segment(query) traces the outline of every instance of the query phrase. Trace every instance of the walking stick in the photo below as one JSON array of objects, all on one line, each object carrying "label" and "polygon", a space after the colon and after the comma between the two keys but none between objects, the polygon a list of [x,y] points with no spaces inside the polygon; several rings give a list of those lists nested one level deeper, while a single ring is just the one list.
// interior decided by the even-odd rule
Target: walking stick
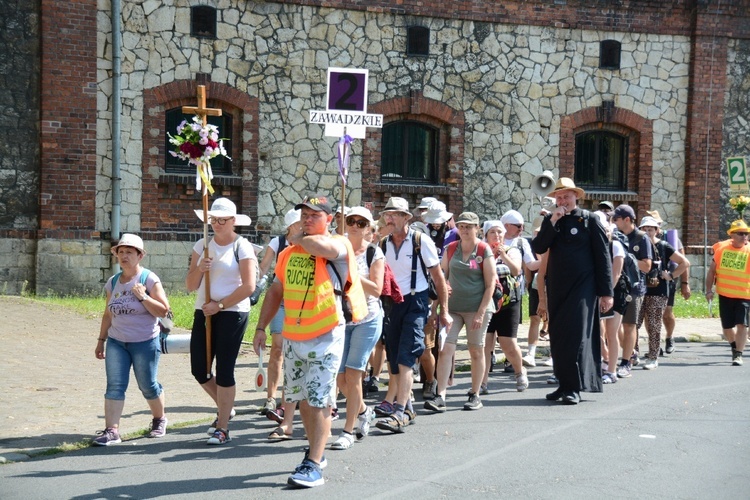
[{"label": "walking stick", "polygon": [[[212,362],[212,322],[210,316],[205,316],[206,347],[206,380],[210,379]],[[208,243],[208,191],[204,182],[203,188],[202,203],[204,227],[204,243],[203,258],[208,260],[209,256]],[[211,301],[210,288],[210,271],[207,270],[204,275],[205,285],[205,300],[207,304]],[[206,169],[206,165],[202,165],[200,169]]]}]

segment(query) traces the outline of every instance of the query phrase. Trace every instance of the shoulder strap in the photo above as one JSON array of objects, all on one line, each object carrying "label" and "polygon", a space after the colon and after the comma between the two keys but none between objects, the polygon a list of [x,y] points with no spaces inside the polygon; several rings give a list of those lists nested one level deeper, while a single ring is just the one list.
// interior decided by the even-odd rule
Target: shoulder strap
[{"label": "shoulder strap", "polygon": [[385,254],[386,252],[386,247],[389,236],[384,236],[386,237],[382,237],[379,241],[379,246],[380,246],[383,253]]},{"label": "shoulder strap", "polygon": [[[449,244],[446,248],[446,254],[447,262],[449,263],[453,256],[455,252],[459,242],[457,240],[450,243]],[[480,244],[482,243],[481,241]]]},{"label": "shoulder strap", "polygon": [[114,288],[119,281],[121,274],[122,276],[122,271],[121,271],[117,273],[112,277],[112,290],[113,292]]},{"label": "shoulder strap", "polygon": [[480,240],[478,244],[477,251],[478,256],[481,256],[481,260],[479,263],[480,270],[484,271],[483,270],[484,258],[488,245],[484,241]]},{"label": "shoulder strap", "polygon": [[285,249],[287,245],[287,241],[286,240],[285,235],[282,235],[278,236],[278,247],[277,256],[283,250]]},{"label": "shoulder strap", "polygon": [[376,249],[375,245],[371,243],[372,244],[369,244],[366,250],[366,261],[369,269],[370,266],[371,267],[374,257]]}]

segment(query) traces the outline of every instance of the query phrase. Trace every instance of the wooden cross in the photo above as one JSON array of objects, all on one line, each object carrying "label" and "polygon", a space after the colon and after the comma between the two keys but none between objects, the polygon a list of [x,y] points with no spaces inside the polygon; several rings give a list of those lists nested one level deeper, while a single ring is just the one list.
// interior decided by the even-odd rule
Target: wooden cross
[{"label": "wooden cross", "polygon": [[189,106],[182,106],[182,112],[186,114],[193,114],[201,117],[203,126],[207,126],[207,116],[222,116],[222,110],[215,108],[206,108],[206,94],[205,85],[197,85],[197,97],[198,105],[197,107]]}]

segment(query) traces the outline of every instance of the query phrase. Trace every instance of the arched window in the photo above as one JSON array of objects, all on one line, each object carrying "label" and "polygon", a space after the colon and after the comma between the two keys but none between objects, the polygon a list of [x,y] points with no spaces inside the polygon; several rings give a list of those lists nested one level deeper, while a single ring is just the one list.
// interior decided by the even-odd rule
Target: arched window
[{"label": "arched window", "polygon": [[[165,150],[167,153],[165,156],[165,173],[195,173],[195,166],[191,165],[186,161],[173,156],[168,152],[174,150],[174,146],[169,141],[169,137],[165,135]],[[191,122],[193,115],[183,114],[181,107],[169,109],[165,114],[165,130],[175,136],[177,127],[183,119]],[[217,126],[220,132],[221,138],[232,138],[232,114],[223,112],[222,116],[208,116],[207,120],[209,124]],[[218,156],[211,160],[211,169],[214,175],[232,175],[231,160],[223,156]],[[231,144],[225,141],[225,146],[230,156],[233,156]]]},{"label": "arched window", "polygon": [[575,144],[575,183],[582,188],[600,191],[624,191],[627,187],[628,138],[612,132],[602,131],[590,131],[576,135]]},{"label": "arched window", "polygon": [[386,182],[406,182],[413,183],[434,184],[438,183],[438,171],[439,131],[434,127],[413,121],[397,121],[384,125],[382,133],[382,164],[381,179]]}]

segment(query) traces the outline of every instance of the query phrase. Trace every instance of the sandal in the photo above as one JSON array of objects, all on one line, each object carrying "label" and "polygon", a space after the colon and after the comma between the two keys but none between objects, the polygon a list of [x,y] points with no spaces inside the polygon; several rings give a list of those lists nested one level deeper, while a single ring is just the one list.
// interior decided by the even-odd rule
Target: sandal
[{"label": "sandal", "polygon": [[279,407],[274,410],[267,410],[266,417],[270,420],[274,421],[280,424],[283,422],[284,416],[284,407]]},{"label": "sandal", "polygon": [[412,425],[414,422],[416,418],[416,414],[414,411],[407,409],[404,410],[404,415],[407,420],[405,425]]},{"label": "sandal", "polygon": [[287,434],[281,426],[279,426],[272,431],[268,436],[268,440],[273,441],[287,440],[291,439],[292,434]]},{"label": "sandal", "polygon": [[395,433],[403,433],[405,426],[409,425],[408,417],[404,413],[404,420],[399,420],[394,414],[387,417],[381,420],[376,423],[376,427],[382,430],[386,430]]},{"label": "sandal", "polygon": [[344,431],[342,433],[336,441],[330,445],[330,449],[335,450],[347,450],[352,446],[354,442],[354,438],[352,434],[348,432]]}]

